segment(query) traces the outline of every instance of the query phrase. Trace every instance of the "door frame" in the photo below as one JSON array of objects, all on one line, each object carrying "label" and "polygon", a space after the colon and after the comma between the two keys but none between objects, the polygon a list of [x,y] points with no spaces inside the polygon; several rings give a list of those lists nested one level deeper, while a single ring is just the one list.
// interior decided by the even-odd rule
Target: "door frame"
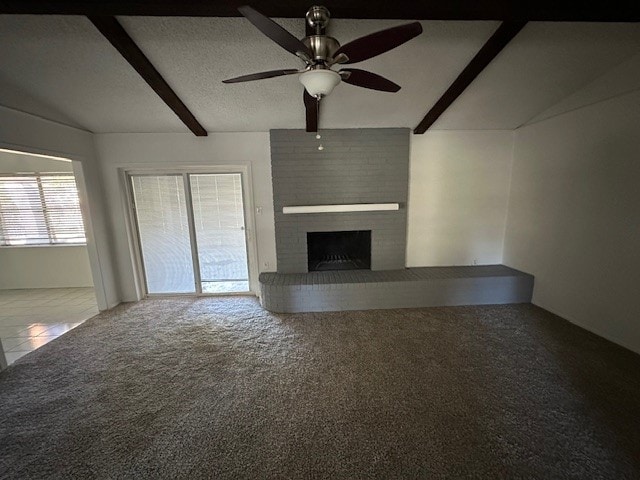
[{"label": "door frame", "polygon": [[[119,170],[125,208],[125,213],[133,271],[138,298],[165,296],[203,296],[258,295],[258,263],[256,234],[252,185],[251,165],[219,165],[215,166],[150,167],[120,168]],[[153,176],[183,175],[200,174],[240,174],[242,187],[245,228],[245,238],[247,253],[249,291],[236,293],[183,293],[149,294],[147,286],[139,232],[134,207],[135,203],[132,188],[131,177],[136,175]],[[193,236],[193,241],[197,243],[197,238]],[[187,193],[185,184],[185,199]],[[199,273],[193,272],[199,278]]]}]

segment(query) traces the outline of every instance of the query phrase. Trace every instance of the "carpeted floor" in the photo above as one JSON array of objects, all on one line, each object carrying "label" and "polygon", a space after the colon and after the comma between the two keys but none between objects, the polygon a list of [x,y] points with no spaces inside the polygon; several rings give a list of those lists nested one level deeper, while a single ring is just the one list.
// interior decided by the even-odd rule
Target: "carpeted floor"
[{"label": "carpeted floor", "polygon": [[272,315],[261,309],[255,298],[237,297],[218,299],[156,299],[122,306],[94,318],[22,359],[0,375],[0,478],[185,478],[580,478],[640,478],[640,357],[584,331],[532,305],[462,307],[311,314]]}]

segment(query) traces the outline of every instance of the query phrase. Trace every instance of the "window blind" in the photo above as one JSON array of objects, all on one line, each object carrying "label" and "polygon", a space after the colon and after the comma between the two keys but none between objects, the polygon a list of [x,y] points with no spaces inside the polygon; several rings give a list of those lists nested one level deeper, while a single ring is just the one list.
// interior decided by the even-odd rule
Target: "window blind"
[{"label": "window blind", "polygon": [[46,174],[0,175],[0,246],[63,244],[81,244],[86,243],[84,228],[74,176],[69,174]]},{"label": "window blind", "polygon": [[189,229],[189,223],[185,196],[183,175],[174,175],[144,175],[131,177],[135,202],[135,207],[140,243],[144,264],[148,293],[195,293],[195,285]]},{"label": "window blind", "polygon": [[241,178],[241,174],[190,174],[194,218],[202,282],[236,281],[248,279],[247,256]]}]

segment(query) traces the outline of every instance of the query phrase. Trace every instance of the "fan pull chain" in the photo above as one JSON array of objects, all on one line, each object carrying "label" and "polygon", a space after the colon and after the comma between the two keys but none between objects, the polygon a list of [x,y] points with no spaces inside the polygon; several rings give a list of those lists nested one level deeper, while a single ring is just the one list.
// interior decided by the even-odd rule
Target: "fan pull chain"
[{"label": "fan pull chain", "polygon": [[[317,129],[316,136],[315,138],[319,140],[321,139],[321,136],[319,132],[319,115],[320,103],[321,97],[319,96],[315,98],[317,102],[316,111],[316,123]],[[319,152],[320,151],[324,150],[324,145],[323,147],[321,140],[318,147]]]}]

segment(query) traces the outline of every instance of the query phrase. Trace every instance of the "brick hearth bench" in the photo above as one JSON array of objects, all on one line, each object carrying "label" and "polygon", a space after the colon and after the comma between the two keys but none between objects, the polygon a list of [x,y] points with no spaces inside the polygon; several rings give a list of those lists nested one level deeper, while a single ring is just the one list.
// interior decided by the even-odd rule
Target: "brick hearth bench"
[{"label": "brick hearth bench", "polygon": [[355,270],[302,273],[264,273],[260,274],[261,300],[265,309],[275,312],[305,312],[376,309],[488,304],[527,303],[531,301],[534,279],[532,275],[501,265],[484,266],[425,267],[381,271]]}]

